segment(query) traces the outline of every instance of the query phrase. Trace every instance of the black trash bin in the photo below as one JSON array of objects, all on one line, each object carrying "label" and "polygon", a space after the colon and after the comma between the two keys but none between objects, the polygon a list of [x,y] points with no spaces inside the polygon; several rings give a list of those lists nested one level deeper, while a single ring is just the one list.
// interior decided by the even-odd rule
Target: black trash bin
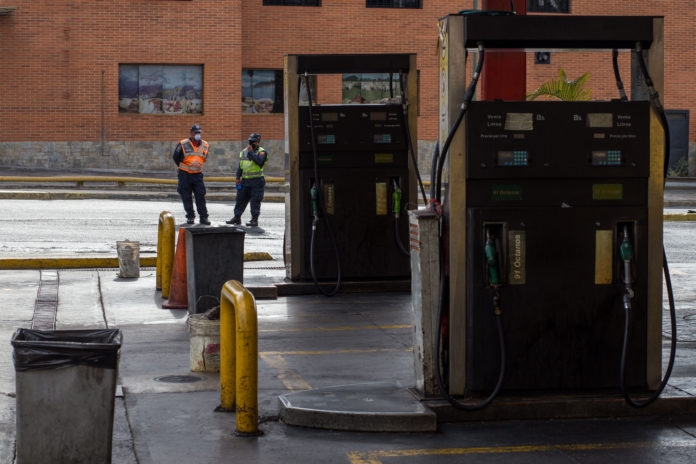
[{"label": "black trash bin", "polygon": [[224,283],[230,280],[243,281],[244,247],[245,231],[237,227],[220,226],[216,227],[190,227],[185,229],[188,306],[189,314],[201,313],[220,304],[220,295]]},{"label": "black trash bin", "polygon": [[111,456],[115,393],[122,336],[119,329],[42,331],[38,330],[18,329],[11,339],[16,378],[16,460],[17,464],[60,462],[111,463]]}]

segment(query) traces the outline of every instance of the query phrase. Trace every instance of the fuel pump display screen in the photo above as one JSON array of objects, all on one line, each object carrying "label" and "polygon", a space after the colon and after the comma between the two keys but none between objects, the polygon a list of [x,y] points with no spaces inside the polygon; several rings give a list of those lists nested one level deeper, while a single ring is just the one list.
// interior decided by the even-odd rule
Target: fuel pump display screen
[{"label": "fuel pump display screen", "polygon": [[334,112],[322,112],[321,115],[321,121],[334,122],[338,121],[338,113]]},{"label": "fuel pump display screen", "polygon": [[528,151],[497,151],[497,166],[502,167],[523,167],[528,166]]},{"label": "fuel pump display screen", "polygon": [[613,113],[587,113],[587,126],[593,128],[613,128]]},{"label": "fuel pump display screen", "polygon": [[621,166],[623,163],[623,159],[621,150],[602,150],[598,151],[592,151],[592,166]]},{"label": "fuel pump display screen", "polygon": [[392,142],[392,134],[386,133],[388,134],[374,134],[373,138],[373,142],[376,144],[391,144]]},{"label": "fuel pump display screen", "polygon": [[387,119],[387,113],[385,112],[370,112],[370,120],[373,121],[386,121]]},{"label": "fuel pump display screen", "polygon": [[505,122],[504,129],[510,131],[533,131],[533,113],[507,113],[505,118]]}]

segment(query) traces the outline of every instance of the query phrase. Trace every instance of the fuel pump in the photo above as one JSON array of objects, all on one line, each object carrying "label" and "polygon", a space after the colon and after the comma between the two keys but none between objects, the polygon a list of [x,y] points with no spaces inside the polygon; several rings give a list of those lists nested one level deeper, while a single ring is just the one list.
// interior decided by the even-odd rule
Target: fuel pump
[{"label": "fuel pump", "polygon": [[[642,57],[642,51],[651,47],[651,66],[660,66],[660,41],[653,36],[662,32],[662,18],[642,17],[478,16],[450,15],[441,21],[441,59],[440,143],[432,164],[431,209],[441,212],[441,264],[438,313],[434,345],[436,378],[441,392],[456,408],[469,409],[485,408],[501,390],[577,391],[620,387],[628,404],[638,407],[649,405],[661,393],[672,370],[676,337],[672,290],[664,251],[655,249],[662,236],[662,189],[657,181],[661,142],[653,130],[661,125],[665,133],[665,154],[669,144],[664,113]],[[621,99],[603,102],[538,102],[472,101],[485,51],[498,48],[610,49]],[[651,101],[628,101],[618,70],[617,49],[634,49]],[[667,283],[673,332],[670,362],[662,379],[661,368],[661,301],[662,281],[658,270],[661,265]],[[469,50],[475,47],[481,58],[465,91],[461,79]],[[492,393],[478,404],[461,403],[453,397],[485,391]],[[627,393],[628,389],[657,388],[647,400],[637,403]],[[490,343],[498,335],[499,353]]]},{"label": "fuel pump", "polygon": [[[285,57],[286,82],[294,84],[285,86],[286,145],[289,156],[288,173],[290,193],[286,198],[286,233],[285,252],[287,277],[294,281],[312,281],[320,293],[333,294],[346,282],[376,281],[375,286],[389,288],[402,287],[410,277],[410,258],[403,252],[409,249],[404,244],[409,232],[408,222],[401,218],[408,207],[418,203],[417,170],[410,135],[415,138],[417,106],[416,56],[409,54],[388,55],[289,55]],[[409,103],[405,106],[392,100],[369,103],[330,103],[318,104],[310,75],[321,81],[323,74],[342,75],[349,80],[364,73],[375,73],[389,78],[390,97],[398,95],[392,82],[400,72],[407,81],[401,88]],[[299,89],[307,95],[308,104],[300,104]]]}]

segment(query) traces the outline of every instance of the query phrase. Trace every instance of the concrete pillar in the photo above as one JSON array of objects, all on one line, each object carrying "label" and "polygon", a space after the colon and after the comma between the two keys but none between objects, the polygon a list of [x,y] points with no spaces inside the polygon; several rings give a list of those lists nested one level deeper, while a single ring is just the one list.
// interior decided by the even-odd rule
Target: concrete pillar
[{"label": "concrete pillar", "polygon": [[432,212],[422,211],[409,211],[409,237],[412,275],[411,279],[414,338],[413,342],[414,366],[416,382],[415,387],[427,397],[440,396],[434,372],[436,357],[434,353],[434,343],[437,318],[440,268],[438,231],[439,223],[437,215]]}]

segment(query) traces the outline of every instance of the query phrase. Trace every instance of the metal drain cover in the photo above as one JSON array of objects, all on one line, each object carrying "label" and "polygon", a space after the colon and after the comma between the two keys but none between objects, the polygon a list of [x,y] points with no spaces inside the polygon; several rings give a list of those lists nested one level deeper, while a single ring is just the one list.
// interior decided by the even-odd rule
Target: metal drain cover
[{"label": "metal drain cover", "polygon": [[204,379],[196,376],[188,375],[169,375],[167,376],[161,376],[154,379],[156,381],[170,383],[191,383],[201,381]]}]

